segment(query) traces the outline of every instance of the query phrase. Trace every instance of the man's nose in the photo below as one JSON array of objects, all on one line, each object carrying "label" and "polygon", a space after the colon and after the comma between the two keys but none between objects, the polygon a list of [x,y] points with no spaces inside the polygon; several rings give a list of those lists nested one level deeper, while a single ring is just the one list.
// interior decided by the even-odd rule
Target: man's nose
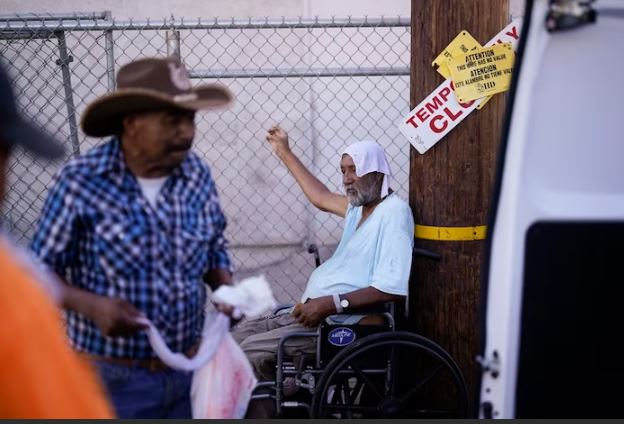
[{"label": "man's nose", "polygon": [[351,172],[345,172],[343,175],[343,183],[346,184],[352,184],[354,181],[353,173]]},{"label": "man's nose", "polygon": [[185,137],[190,137],[190,138],[194,137],[195,128],[195,124],[194,120],[188,119],[181,119],[177,126],[177,130],[179,134]]}]

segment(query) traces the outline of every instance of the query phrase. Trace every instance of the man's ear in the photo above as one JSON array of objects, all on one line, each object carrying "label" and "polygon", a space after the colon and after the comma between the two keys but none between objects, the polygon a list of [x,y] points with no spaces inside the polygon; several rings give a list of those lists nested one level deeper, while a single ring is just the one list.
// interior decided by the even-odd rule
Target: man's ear
[{"label": "man's ear", "polygon": [[136,115],[132,114],[131,114],[124,116],[121,122],[121,128],[122,132],[126,132],[135,126],[136,122]]},{"label": "man's ear", "polygon": [[136,131],[139,118],[139,114],[129,114],[125,115],[120,123],[119,132],[120,135],[132,136]]}]

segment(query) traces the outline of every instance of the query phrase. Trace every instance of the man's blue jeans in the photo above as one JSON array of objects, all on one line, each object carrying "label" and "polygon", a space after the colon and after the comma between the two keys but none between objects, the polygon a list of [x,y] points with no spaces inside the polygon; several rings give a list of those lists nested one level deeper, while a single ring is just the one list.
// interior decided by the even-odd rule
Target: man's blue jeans
[{"label": "man's blue jeans", "polygon": [[104,383],[119,418],[192,418],[190,392],[192,376],[192,372],[178,371],[169,369],[160,371],[151,371],[142,368],[113,364],[98,360],[94,362]]}]

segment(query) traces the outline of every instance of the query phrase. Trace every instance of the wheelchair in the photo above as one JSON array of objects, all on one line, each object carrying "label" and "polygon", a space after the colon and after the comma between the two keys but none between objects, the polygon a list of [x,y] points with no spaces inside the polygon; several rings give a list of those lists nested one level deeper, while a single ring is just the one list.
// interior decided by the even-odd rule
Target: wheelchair
[{"label": "wheelchair", "polygon": [[[289,333],[279,341],[276,368],[276,380],[259,382],[252,395],[252,400],[271,399],[278,417],[299,418],[468,418],[468,398],[466,385],[462,373],[453,358],[441,347],[427,338],[403,329],[407,323],[404,307],[393,302],[386,303],[327,317],[316,330]],[[301,337],[317,339],[315,354],[289,357],[285,354],[285,347],[289,340]],[[436,254],[415,248],[413,254],[439,259]],[[309,252],[315,254],[316,264],[320,263],[315,247],[311,245]],[[274,313],[289,305],[281,305]]]}]

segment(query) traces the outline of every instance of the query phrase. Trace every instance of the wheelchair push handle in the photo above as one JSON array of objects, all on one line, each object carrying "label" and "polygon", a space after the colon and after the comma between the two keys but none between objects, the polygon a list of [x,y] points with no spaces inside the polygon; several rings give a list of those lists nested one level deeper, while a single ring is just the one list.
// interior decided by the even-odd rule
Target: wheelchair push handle
[{"label": "wheelchair push handle", "polygon": [[413,249],[413,255],[416,256],[424,257],[435,261],[440,261],[441,259],[441,255],[435,252],[426,249],[415,247]]},{"label": "wheelchair push handle", "polygon": [[315,261],[315,265],[316,267],[320,266],[321,263],[318,248],[314,243],[310,243],[308,247],[308,253],[313,254],[314,256]]}]

